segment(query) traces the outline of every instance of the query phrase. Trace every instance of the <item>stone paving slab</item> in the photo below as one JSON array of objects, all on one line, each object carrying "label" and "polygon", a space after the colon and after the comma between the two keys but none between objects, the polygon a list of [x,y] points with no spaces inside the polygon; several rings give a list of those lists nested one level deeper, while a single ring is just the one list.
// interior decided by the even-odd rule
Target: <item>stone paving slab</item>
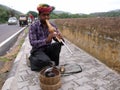
[{"label": "stone paving slab", "polygon": [[[58,90],[120,90],[120,75],[103,64],[98,60],[90,55],[73,44],[67,41],[66,42],[66,43],[72,51],[73,53],[73,55],[71,55],[67,49],[63,46],[61,51],[60,58],[60,65],[62,65],[68,63],[75,63],[79,64],[82,68],[82,72],[74,74],[67,76],[62,76],[61,79],[62,85],[60,89]],[[2,90],[42,90],[40,86],[39,77],[39,72],[37,72],[31,71],[30,67],[27,66],[26,54],[28,56],[31,49],[31,47],[29,43],[28,37],[27,37],[14,63],[13,68],[10,73],[8,78],[3,86]]]}]

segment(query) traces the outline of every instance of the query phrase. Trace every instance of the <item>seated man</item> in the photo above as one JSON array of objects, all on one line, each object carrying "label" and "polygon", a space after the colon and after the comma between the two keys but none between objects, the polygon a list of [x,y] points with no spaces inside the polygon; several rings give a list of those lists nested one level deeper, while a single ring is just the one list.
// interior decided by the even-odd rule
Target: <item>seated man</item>
[{"label": "seated man", "polygon": [[[50,66],[51,65],[51,61],[55,63],[56,66],[59,65],[59,55],[61,50],[61,46],[64,45],[56,38],[63,39],[60,32],[55,25],[51,23],[48,21],[50,18],[50,14],[54,9],[55,8],[46,4],[40,4],[37,8],[37,9],[39,13],[39,20],[31,24],[29,31],[29,40],[32,47],[31,54],[29,58],[31,67],[31,70],[35,71],[39,71],[43,68],[47,66]],[[55,41],[55,43],[52,43],[52,39],[56,40]],[[51,30],[50,28],[51,27],[55,30]]]}]

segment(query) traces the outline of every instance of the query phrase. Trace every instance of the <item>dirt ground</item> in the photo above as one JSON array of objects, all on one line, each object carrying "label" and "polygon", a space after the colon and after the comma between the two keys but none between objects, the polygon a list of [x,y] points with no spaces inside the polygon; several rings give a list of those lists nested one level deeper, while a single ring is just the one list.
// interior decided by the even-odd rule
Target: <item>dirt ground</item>
[{"label": "dirt ground", "polygon": [[7,78],[7,76],[12,66],[12,64],[14,61],[16,57],[18,52],[19,52],[21,46],[24,41],[25,36],[26,36],[24,32],[20,34],[16,42],[15,43],[7,53],[8,54],[6,54],[2,56],[0,56],[0,90],[1,90],[2,87],[4,83]]},{"label": "dirt ground", "polygon": [[[5,81],[7,76],[10,69],[10,67],[12,64],[11,60],[10,62],[5,62],[0,61],[1,66],[0,64],[1,67],[0,72],[0,89],[1,89]],[[7,64],[9,63],[9,65]]]}]

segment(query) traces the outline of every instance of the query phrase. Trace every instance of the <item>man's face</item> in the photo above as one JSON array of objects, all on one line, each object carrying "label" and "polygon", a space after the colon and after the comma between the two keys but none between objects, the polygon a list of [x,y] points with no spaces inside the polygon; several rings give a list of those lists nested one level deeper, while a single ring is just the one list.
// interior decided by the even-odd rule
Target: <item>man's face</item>
[{"label": "man's face", "polygon": [[50,12],[44,12],[39,15],[40,16],[40,20],[43,21],[47,20],[45,19],[50,19]]}]

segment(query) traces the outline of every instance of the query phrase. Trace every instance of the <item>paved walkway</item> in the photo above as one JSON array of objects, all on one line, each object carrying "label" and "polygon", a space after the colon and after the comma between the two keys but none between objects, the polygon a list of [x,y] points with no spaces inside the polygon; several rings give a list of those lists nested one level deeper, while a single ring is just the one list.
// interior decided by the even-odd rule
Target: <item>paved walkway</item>
[{"label": "paved walkway", "polygon": [[[73,53],[73,55],[71,55],[67,49],[63,46],[62,49],[60,56],[60,64],[64,64],[67,62],[73,62],[78,64],[82,67],[83,71],[82,72],[67,76],[61,77],[62,86],[61,87],[59,90],[120,90],[120,75],[118,74],[114,71],[110,69],[106,66],[100,62],[95,58],[91,56],[79,48],[69,42],[67,42],[67,44],[71,49]],[[31,47],[28,40],[28,37],[27,37],[14,63],[13,68],[10,73],[8,78],[3,86],[2,90],[41,90],[39,82],[39,73],[37,72],[31,71],[26,62],[26,55],[29,55],[29,50],[30,52]]]}]

